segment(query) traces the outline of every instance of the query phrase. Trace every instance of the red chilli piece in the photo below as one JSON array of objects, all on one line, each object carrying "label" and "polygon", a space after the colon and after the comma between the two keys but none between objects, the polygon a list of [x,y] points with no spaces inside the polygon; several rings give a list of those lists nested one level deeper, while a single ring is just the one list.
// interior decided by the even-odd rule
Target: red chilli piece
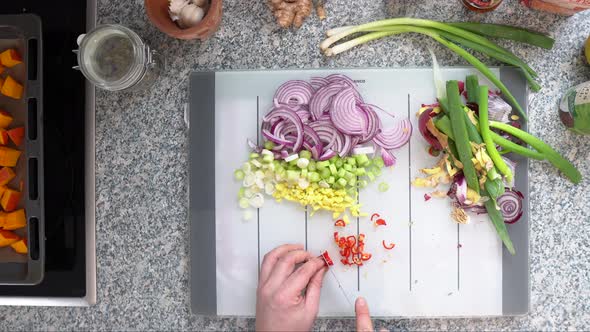
[{"label": "red chilli piece", "polygon": [[380,218],[380,214],[376,213],[374,213],[371,217],[371,221],[372,221],[376,218]]},{"label": "red chilli piece", "polygon": [[353,263],[357,265],[358,266],[362,266],[363,264],[362,260],[358,256],[354,256],[356,257],[353,257]]},{"label": "red chilli piece", "polygon": [[356,241],[357,241],[355,236],[349,236],[346,238],[347,244],[347,246],[350,248],[354,247],[356,243]]},{"label": "red chilli piece", "polygon": [[395,243],[393,243],[387,244],[384,239],[382,242],[383,247],[387,250],[390,250],[394,248],[395,247]]},{"label": "red chilli piece", "polygon": [[332,266],[334,265],[333,261],[329,255],[330,254],[326,251],[324,251],[321,255],[324,261],[324,262],[327,267]]},{"label": "red chilli piece", "polygon": [[360,233],[358,237],[358,240],[359,244],[364,244],[365,238],[366,237],[365,234],[361,233]]},{"label": "red chilli piece", "polygon": [[344,227],[346,226],[346,222],[345,224],[344,220],[340,219],[336,221],[334,225],[336,227]]},{"label": "red chilli piece", "polygon": [[364,261],[368,261],[370,258],[371,260],[372,254],[368,253],[362,253],[361,256],[361,260]]},{"label": "red chilli piece", "polygon": [[347,242],[346,238],[342,237],[339,239],[338,246],[341,248],[346,248],[347,244]]},{"label": "red chilli piece", "polygon": [[339,234],[338,232],[334,232],[334,240],[337,245],[339,242]]},{"label": "red chilli piece", "polygon": [[375,222],[375,226],[383,226],[387,225],[386,221],[383,219],[377,219]]},{"label": "red chilli piece", "polygon": [[425,193],[424,196],[424,201],[429,201],[431,198],[431,196]]},{"label": "red chilli piece", "polygon": [[340,249],[340,254],[342,257],[347,258],[350,256],[351,252],[350,248],[345,248],[341,250]]}]

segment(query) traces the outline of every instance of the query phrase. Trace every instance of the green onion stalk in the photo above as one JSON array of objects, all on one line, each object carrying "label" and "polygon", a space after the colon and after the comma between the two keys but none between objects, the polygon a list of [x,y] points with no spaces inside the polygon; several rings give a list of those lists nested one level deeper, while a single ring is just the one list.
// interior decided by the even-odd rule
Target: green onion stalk
[{"label": "green onion stalk", "polygon": [[[529,66],[516,56],[507,50],[495,44],[483,36],[487,34],[492,36],[528,42],[548,46],[550,38],[540,38],[538,33],[529,32],[523,29],[513,28],[514,32],[510,34],[510,27],[502,26],[502,31],[494,35],[489,31],[489,26],[477,30],[474,25],[470,26],[471,30],[475,30],[475,33],[466,28],[429,20],[410,18],[396,18],[372,22],[356,26],[342,27],[327,31],[328,38],[320,44],[321,50],[328,56],[336,55],[349,49],[376,39],[404,33],[413,32],[429,36],[461,56],[475,67],[495,85],[497,86],[525,120],[527,119],[526,114],[511,93],[489,68],[482,63],[475,57],[456,44],[470,48],[506,63],[521,68],[533,91],[538,91],[541,86],[533,79],[538,75]],[[340,40],[356,33],[366,33],[353,39],[334,46],[333,45]]]}]

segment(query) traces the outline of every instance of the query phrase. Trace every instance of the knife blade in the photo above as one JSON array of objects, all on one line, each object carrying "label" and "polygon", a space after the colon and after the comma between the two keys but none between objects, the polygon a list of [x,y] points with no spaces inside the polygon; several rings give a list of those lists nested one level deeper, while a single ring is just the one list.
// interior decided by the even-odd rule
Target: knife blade
[{"label": "knife blade", "polygon": [[323,255],[320,255],[326,264],[332,276],[333,277],[346,300],[352,308],[353,305],[348,296],[345,290],[337,277],[331,268],[326,259]]}]

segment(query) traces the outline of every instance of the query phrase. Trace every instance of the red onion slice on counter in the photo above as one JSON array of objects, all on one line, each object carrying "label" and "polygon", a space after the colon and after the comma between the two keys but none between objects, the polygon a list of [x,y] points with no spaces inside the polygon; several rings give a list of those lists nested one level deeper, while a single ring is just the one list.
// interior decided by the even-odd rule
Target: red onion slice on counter
[{"label": "red onion slice on counter", "polygon": [[521,217],[523,213],[523,203],[524,195],[520,192],[510,188],[506,188],[504,194],[497,198],[497,204],[501,211],[506,224],[513,224],[517,222]]},{"label": "red onion slice on counter", "polygon": [[312,86],[316,91],[322,87],[327,85],[331,82],[325,78],[321,77],[313,77],[310,79],[310,83]]},{"label": "red onion slice on counter", "polygon": [[330,84],[321,88],[315,93],[311,99],[309,107],[311,113],[314,120],[320,120],[323,114],[328,113],[332,104],[332,98],[337,94],[343,90],[346,86],[339,84]]},{"label": "red onion slice on counter", "polygon": [[412,127],[411,123],[409,119],[404,119],[397,122],[393,127],[389,128],[382,129],[380,133],[376,135],[374,139],[376,143],[385,149],[389,150],[398,148],[406,144],[410,138],[412,133]]},{"label": "red onion slice on counter", "polygon": [[305,81],[299,80],[292,80],[284,83],[278,88],[275,94],[274,99],[280,103],[292,105],[296,105],[309,104],[314,90],[313,89],[312,85]]},{"label": "red onion slice on counter", "polygon": [[333,97],[332,106],[330,113],[332,122],[337,129],[341,132],[348,135],[362,135],[366,133],[366,122],[367,122],[365,114],[357,108],[355,95],[353,88],[343,90]]},{"label": "red onion slice on counter", "polygon": [[384,162],[384,165],[388,167],[393,166],[395,165],[396,161],[396,159],[391,152],[384,149],[381,149],[381,156]]}]

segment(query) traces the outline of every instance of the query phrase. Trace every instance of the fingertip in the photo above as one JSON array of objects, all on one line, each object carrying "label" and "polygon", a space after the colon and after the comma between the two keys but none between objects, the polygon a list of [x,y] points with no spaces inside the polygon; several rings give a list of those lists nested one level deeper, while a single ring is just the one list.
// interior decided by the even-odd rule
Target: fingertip
[{"label": "fingertip", "polygon": [[363,313],[368,312],[368,306],[365,298],[363,297],[358,297],[355,302],[355,311]]}]

